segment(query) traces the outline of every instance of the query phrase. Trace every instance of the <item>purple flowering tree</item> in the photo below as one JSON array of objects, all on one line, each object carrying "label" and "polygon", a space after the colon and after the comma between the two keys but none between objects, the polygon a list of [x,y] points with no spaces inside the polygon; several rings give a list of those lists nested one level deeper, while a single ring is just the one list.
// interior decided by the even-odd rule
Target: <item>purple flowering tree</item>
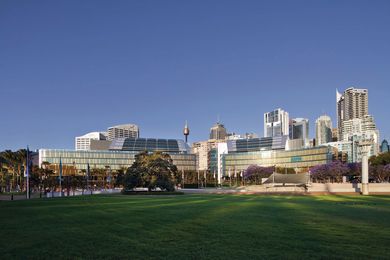
[{"label": "purple flowering tree", "polygon": [[264,178],[268,178],[274,171],[274,167],[264,167],[257,165],[250,165],[244,172],[244,177],[247,182],[251,182],[257,184],[261,184],[261,179]]},{"label": "purple flowering tree", "polygon": [[342,177],[347,175],[350,171],[350,169],[347,164],[343,163],[339,161],[334,161],[327,164],[319,165],[315,166],[310,169],[311,175],[313,180],[317,182],[342,182]]}]

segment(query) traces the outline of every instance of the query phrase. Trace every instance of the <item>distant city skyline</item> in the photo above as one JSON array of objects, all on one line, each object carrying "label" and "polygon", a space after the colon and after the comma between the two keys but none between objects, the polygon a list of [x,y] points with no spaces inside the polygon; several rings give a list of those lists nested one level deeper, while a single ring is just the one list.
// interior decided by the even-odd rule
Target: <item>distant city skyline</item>
[{"label": "distant city skyline", "polygon": [[179,1],[145,3],[141,2],[75,1],[5,1],[0,3],[0,70],[1,121],[0,128],[0,150],[25,148],[28,144],[31,150],[43,148],[74,149],[75,137],[94,131],[105,131],[108,126],[132,123],[138,125],[141,131],[140,137],[152,137],[184,139],[183,128],[187,119],[190,131],[189,142],[208,140],[210,128],[220,119],[229,132],[263,134],[263,114],[280,107],[289,113],[290,118],[309,118],[310,139],[315,137],[315,119],[324,114],[329,115],[336,127],[336,88],[341,92],[350,87],[369,89],[369,114],[374,116],[381,140],[390,138],[390,122],[386,108],[390,98],[390,45],[390,1],[336,1],[252,2],[242,3],[231,1],[186,3]]}]

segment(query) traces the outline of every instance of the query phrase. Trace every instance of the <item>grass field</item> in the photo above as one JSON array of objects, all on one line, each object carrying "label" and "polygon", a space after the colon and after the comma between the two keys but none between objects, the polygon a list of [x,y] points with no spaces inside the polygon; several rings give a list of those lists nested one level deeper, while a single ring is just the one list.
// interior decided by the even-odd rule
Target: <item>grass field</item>
[{"label": "grass field", "polygon": [[107,196],[79,197],[24,201],[0,201],[0,255],[2,259],[17,258],[125,258],[206,259],[279,258],[390,258],[390,196],[267,196],[245,195],[192,195],[170,196],[130,196],[116,195]]}]

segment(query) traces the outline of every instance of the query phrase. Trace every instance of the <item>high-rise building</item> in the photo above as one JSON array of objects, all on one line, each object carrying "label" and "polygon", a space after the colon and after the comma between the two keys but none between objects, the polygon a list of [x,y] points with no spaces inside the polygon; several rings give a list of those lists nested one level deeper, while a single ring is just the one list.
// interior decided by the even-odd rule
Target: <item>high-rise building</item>
[{"label": "high-rise building", "polygon": [[192,145],[192,153],[196,155],[197,169],[198,170],[207,170],[208,168],[208,154],[210,150],[209,142],[207,141],[201,141],[199,142],[194,142]]},{"label": "high-rise building", "polygon": [[75,150],[79,151],[81,150],[88,151],[86,150],[91,150],[91,144],[92,140],[106,140],[107,136],[107,133],[103,132],[91,132],[82,136],[76,137],[75,138]]},{"label": "high-rise building", "polygon": [[223,124],[222,124],[218,122],[212,127],[211,126],[210,133],[210,138],[208,139],[217,140],[225,140],[227,135],[227,133],[226,129]]},{"label": "high-rise building", "polygon": [[289,113],[280,108],[279,108],[275,110],[264,114],[264,137],[275,137],[280,136],[289,135]]},{"label": "high-rise building", "polygon": [[316,146],[320,146],[321,144],[328,143],[332,141],[332,122],[330,117],[326,115],[321,115],[316,121]]},{"label": "high-rise building", "polygon": [[382,154],[383,153],[389,152],[390,148],[387,140],[385,139],[384,139],[381,144],[380,150]]},{"label": "high-rise building", "polygon": [[346,89],[342,94],[336,91],[337,117],[337,124],[339,132],[338,135],[339,140],[341,140],[343,136],[343,123],[344,121],[356,119],[356,118],[361,119],[368,114],[368,89],[356,89],[352,87]]},{"label": "high-rise building", "polygon": [[308,147],[309,145],[309,120],[304,118],[296,118],[291,120],[290,119],[289,130],[289,138],[293,140],[300,139],[302,140],[302,143],[304,147]]},{"label": "high-rise building", "polygon": [[[379,135],[379,131],[377,130],[376,125],[374,119],[372,115],[366,115],[360,119],[356,118],[351,120],[347,120],[343,122],[342,127],[343,136],[342,137],[343,140],[346,141],[350,140],[350,137],[356,135],[367,135],[367,136],[371,135],[370,132],[378,132],[378,136]],[[379,140],[377,140],[378,144]]]},{"label": "high-rise building", "polygon": [[332,128],[332,142],[337,142],[338,140],[338,128],[336,127],[337,128]]},{"label": "high-rise building", "polygon": [[210,170],[210,161],[209,157],[212,150],[217,148],[219,142],[220,143],[224,143],[225,141],[226,140],[222,140],[210,139],[210,140],[195,142],[192,145],[192,153],[196,155],[197,161],[197,170]]},{"label": "high-rise building", "polygon": [[138,138],[139,136],[139,128],[137,125],[133,124],[123,124],[125,125],[120,125],[109,127],[107,133],[108,131],[108,140],[113,140],[117,138]]},{"label": "high-rise building", "polygon": [[[374,119],[371,115],[365,115],[361,118],[356,118],[349,120],[343,121],[342,126],[342,141],[349,141],[356,142],[364,140],[372,140],[373,143],[370,151],[368,155],[370,156],[375,155],[379,152],[379,132],[376,127]],[[358,156],[356,161],[360,161],[360,157]]]}]

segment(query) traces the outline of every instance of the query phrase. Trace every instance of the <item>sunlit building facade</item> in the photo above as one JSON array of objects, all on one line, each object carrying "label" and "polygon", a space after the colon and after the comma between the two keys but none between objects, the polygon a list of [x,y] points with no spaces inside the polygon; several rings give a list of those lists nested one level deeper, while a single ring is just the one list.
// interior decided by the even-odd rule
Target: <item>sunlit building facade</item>
[{"label": "sunlit building facade", "polygon": [[289,113],[280,108],[278,108],[273,111],[265,113],[264,116],[264,137],[276,137],[285,135],[289,135]]},{"label": "sunlit building facade", "polygon": [[41,166],[43,162],[47,162],[55,169],[59,169],[59,164],[61,160],[65,174],[72,174],[86,169],[89,163],[90,168],[103,169],[109,168],[112,170],[117,170],[123,168],[127,168],[131,166],[135,160],[135,156],[142,151],[153,152],[159,151],[170,155],[174,163],[180,171],[196,170],[196,155],[191,154],[189,146],[183,140],[173,139],[139,138],[120,138],[112,140],[108,150],[99,150],[79,151],[71,150],[39,149],[39,165]]},{"label": "sunlit building facade", "polygon": [[[58,171],[60,162],[62,162],[64,175],[78,173],[83,170],[86,171],[88,163],[91,169],[104,169],[109,168],[112,170],[118,170],[122,168],[126,169],[132,165],[138,152],[130,151],[80,151],[68,150],[46,149],[39,149],[39,166],[44,162],[48,162],[52,168]],[[182,170],[186,171],[191,170],[196,170],[196,157],[192,154],[179,154],[169,153],[174,163],[180,172]]]},{"label": "sunlit building facade", "polygon": [[138,138],[139,136],[139,129],[138,125],[132,124],[122,124],[124,125],[120,125],[109,127],[107,130],[107,139],[109,140],[113,140],[117,138]]},{"label": "sunlit building facade", "polygon": [[228,171],[244,171],[251,165],[258,165],[266,167],[274,166],[288,168],[293,168],[298,172],[304,172],[308,171],[310,167],[317,165],[328,163],[332,161],[337,150],[331,147],[316,147],[314,148],[304,149],[291,151],[279,150],[260,151],[243,153],[228,153],[223,156],[224,159],[223,170],[225,177],[228,173]]}]

